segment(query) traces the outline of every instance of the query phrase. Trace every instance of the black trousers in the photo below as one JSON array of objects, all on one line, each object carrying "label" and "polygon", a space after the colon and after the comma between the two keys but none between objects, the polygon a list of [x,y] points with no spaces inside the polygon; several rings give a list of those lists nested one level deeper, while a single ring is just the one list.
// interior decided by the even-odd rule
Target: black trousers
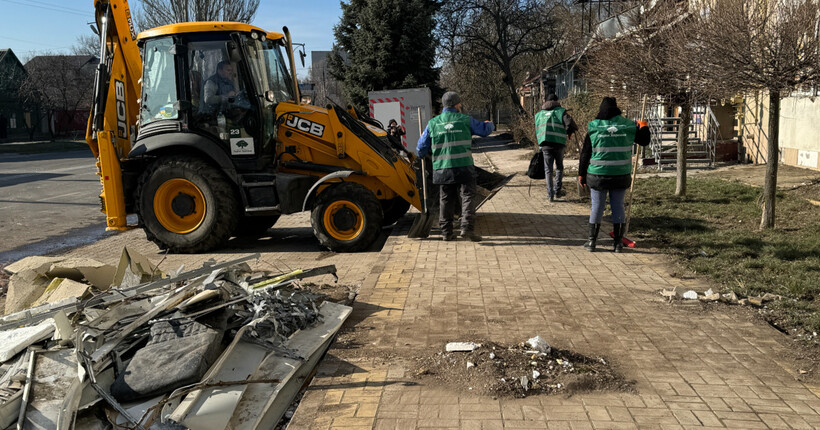
[{"label": "black trousers", "polygon": [[453,219],[457,202],[460,196],[461,202],[461,232],[474,231],[475,211],[474,197],[476,189],[476,182],[474,177],[470,182],[459,184],[440,184],[440,228],[443,235],[453,233]]}]

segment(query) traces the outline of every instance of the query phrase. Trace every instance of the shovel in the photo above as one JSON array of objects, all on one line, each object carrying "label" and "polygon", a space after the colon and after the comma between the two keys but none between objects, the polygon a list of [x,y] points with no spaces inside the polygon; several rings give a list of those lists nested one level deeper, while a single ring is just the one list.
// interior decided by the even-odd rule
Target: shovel
[{"label": "shovel", "polygon": [[429,236],[429,233],[435,220],[435,210],[431,213],[430,209],[428,188],[426,160],[423,158],[419,159],[421,166],[421,181],[422,185],[421,190],[421,196],[422,209],[421,213],[417,214],[409,230],[408,235],[409,238],[425,238]]}]

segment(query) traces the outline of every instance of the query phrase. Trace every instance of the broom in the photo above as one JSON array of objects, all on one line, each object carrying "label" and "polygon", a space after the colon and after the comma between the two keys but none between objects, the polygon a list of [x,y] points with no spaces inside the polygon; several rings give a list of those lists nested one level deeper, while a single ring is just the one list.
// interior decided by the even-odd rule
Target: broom
[{"label": "broom", "polygon": [[[627,208],[626,218],[624,228],[622,239],[622,244],[630,248],[634,248],[637,244],[625,236],[628,233],[634,194],[634,188],[635,184],[640,151],[636,151],[632,168],[632,179],[629,191],[629,204]],[[644,94],[642,102],[639,125],[644,122],[644,114],[647,98]],[[608,234],[614,238],[614,230]]]}]

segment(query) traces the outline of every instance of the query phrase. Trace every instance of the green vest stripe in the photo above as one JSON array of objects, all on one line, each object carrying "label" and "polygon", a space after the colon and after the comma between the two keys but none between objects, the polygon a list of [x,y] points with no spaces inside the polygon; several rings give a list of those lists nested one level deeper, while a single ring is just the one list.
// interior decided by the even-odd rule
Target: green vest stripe
[{"label": "green vest stripe", "polygon": [[537,143],[555,143],[565,145],[567,140],[566,127],[563,122],[564,108],[559,107],[552,110],[542,110],[535,114],[536,134]]},{"label": "green vest stripe", "polygon": [[429,121],[428,126],[428,132],[431,138],[432,146],[433,169],[437,170],[474,165],[471,151],[472,135],[470,127],[470,117],[461,113],[445,112]]},{"label": "green vest stripe", "polygon": [[632,161],[631,160],[593,160],[589,161],[591,165],[602,166],[617,166],[630,165]]},{"label": "green vest stripe", "polygon": [[594,148],[593,147],[592,152],[627,152],[631,153],[632,151],[632,146],[624,146],[622,147],[604,147]]},{"label": "green vest stripe", "polygon": [[632,149],[637,129],[636,123],[621,116],[617,116],[609,120],[595,120],[590,122],[588,127],[590,139],[592,144],[592,153],[588,173],[598,175],[621,175],[630,174],[632,170]]}]

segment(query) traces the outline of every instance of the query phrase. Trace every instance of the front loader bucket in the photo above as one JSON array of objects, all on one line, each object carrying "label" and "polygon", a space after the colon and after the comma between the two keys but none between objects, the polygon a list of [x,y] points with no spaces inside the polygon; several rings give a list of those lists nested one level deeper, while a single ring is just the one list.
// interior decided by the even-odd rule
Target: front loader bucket
[{"label": "front loader bucket", "polygon": [[507,176],[494,172],[490,172],[479,167],[475,167],[477,178],[476,177],[477,185],[476,189],[477,199],[476,212],[480,209],[482,205],[488,201],[510,181],[516,174],[512,174]]}]

